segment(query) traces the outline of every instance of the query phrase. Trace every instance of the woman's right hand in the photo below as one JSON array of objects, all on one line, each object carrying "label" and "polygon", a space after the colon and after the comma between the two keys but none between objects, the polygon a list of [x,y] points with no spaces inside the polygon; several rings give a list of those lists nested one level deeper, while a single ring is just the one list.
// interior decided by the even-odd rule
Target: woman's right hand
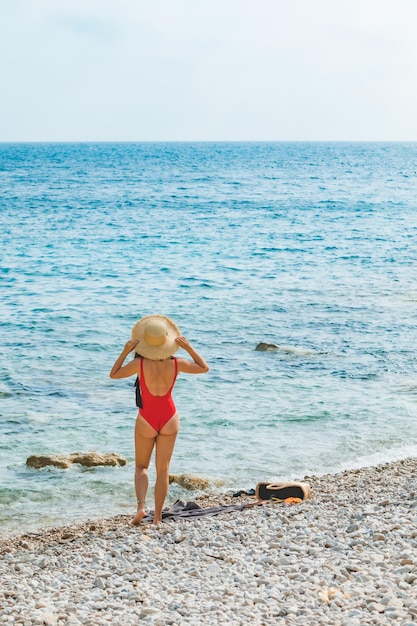
[{"label": "woman's right hand", "polygon": [[189,362],[185,359],[179,359],[179,370],[187,373],[196,374],[200,374],[209,371],[209,367],[205,361],[194,349],[191,345],[187,338],[183,336],[178,336],[175,340],[177,344],[187,352],[193,359],[194,363]]},{"label": "woman's right hand", "polygon": [[186,337],[182,336],[179,336],[175,338],[176,343],[181,347],[188,352],[191,349],[191,345]]}]

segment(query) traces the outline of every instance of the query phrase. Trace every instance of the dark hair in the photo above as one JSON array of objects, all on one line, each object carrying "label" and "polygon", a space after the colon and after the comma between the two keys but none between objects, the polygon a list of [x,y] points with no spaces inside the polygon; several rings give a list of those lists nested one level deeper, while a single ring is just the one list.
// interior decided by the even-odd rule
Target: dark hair
[{"label": "dark hair", "polygon": [[[135,352],[134,357],[134,359],[139,358],[147,358],[145,357],[144,357],[140,354]],[[176,358],[172,355],[165,359],[161,359],[161,361],[172,359]]]}]

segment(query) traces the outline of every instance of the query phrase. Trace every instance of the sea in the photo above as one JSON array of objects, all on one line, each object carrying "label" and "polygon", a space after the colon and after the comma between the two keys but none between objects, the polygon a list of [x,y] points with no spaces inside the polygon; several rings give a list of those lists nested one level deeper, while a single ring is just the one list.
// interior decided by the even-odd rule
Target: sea
[{"label": "sea", "polygon": [[[417,143],[229,143],[0,143],[1,292],[0,297],[1,348],[0,411],[0,536],[6,536],[135,511],[133,430],[136,416],[134,379],[110,380],[109,372],[138,319],[155,312],[171,317],[211,368],[202,376],[180,375],[173,394],[182,423],[169,471],[210,480],[213,493],[253,488],[261,480],[292,480],[392,461],[417,455],[417,183]],[[32,454],[68,454],[90,450],[118,453],[128,460],[124,467],[29,468],[25,461]],[[167,502],[194,498],[199,492],[171,484]],[[148,506],[152,509],[152,484],[156,473],[151,462]],[[275,344],[275,350],[259,351],[259,343]]]}]

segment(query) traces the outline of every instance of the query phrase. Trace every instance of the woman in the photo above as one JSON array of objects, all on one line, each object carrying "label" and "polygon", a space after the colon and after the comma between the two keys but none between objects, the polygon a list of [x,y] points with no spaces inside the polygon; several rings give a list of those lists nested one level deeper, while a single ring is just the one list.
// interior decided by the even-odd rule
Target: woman
[{"label": "woman", "polygon": [[[207,363],[192,347],[187,339],[180,335],[180,331],[173,321],[163,315],[150,315],[139,320],[132,330],[132,339],[126,343],[120,355],[114,364],[110,373],[110,378],[117,379],[137,375],[140,383],[141,401],[135,427],[135,486],[137,501],[137,511],[131,523],[138,526],[145,514],[145,502],[148,485],[148,469],[154,445],[156,450],[156,480],[154,493],[155,503],[153,524],[161,523],[163,506],[168,491],[169,479],[169,466],[179,428],[180,419],[175,407],[171,394],[178,373],[201,374],[210,371]],[[193,361],[172,356],[180,346],[192,357]],[[123,365],[128,354],[134,350],[137,358]]]}]

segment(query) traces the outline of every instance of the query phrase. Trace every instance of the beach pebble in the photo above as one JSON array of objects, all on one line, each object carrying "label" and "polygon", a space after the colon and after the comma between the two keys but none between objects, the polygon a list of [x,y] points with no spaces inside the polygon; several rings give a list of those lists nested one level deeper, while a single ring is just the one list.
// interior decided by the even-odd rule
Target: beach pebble
[{"label": "beach pebble", "polygon": [[106,584],[104,579],[101,576],[94,581],[93,586],[94,587],[104,590],[106,588]]}]

